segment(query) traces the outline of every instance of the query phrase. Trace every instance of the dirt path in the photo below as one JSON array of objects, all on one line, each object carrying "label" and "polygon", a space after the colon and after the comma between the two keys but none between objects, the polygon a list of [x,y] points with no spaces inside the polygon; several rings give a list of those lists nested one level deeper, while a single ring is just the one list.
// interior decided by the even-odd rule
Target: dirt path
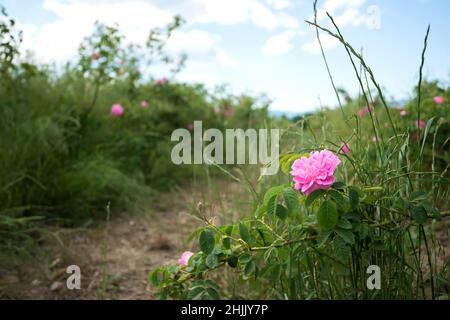
[{"label": "dirt path", "polygon": [[[196,249],[195,244],[188,244],[184,241],[194,229],[203,223],[191,213],[202,199],[207,198],[216,205],[207,205],[212,213],[225,210],[228,216],[232,217],[236,208],[227,208],[226,203],[232,203],[221,197],[233,198],[233,206],[243,194],[238,184],[223,182],[212,191],[205,186],[201,188],[188,188],[161,196],[156,204],[152,204],[148,213],[136,215],[124,214],[113,216],[110,221],[101,223],[94,227],[73,229],[55,230],[51,239],[40,245],[38,250],[31,259],[22,259],[11,264],[4,271],[0,265],[0,299],[155,299],[153,288],[148,286],[146,279],[149,271],[159,265],[176,262],[183,251]],[[81,290],[67,290],[66,285],[66,267],[74,264],[81,268]]]}]

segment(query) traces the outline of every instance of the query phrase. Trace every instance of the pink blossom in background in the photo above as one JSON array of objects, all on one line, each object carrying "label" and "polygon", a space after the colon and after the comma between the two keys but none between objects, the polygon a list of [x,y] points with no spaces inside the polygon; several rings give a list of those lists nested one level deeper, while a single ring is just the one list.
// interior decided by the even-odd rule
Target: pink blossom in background
[{"label": "pink blossom in background", "polygon": [[147,108],[148,106],[148,102],[145,100],[144,99],[141,103],[141,107],[143,108]]},{"label": "pink blossom in background", "polygon": [[426,124],[424,120],[417,120],[416,122],[416,126],[420,129],[424,129],[426,125]]},{"label": "pink blossom in background", "polygon": [[435,96],[433,99],[433,101],[437,104],[442,104],[444,102],[444,98],[441,96]]},{"label": "pink blossom in background", "polygon": [[219,106],[216,106],[214,109],[214,113],[216,114],[220,114],[221,110]]},{"label": "pink blossom in background", "polygon": [[180,259],[178,259],[178,264],[181,266],[186,266],[188,264],[189,260],[193,254],[193,253],[189,251],[184,251]]},{"label": "pink blossom in background", "polygon": [[156,84],[158,85],[162,85],[168,82],[168,78],[167,77],[163,77],[163,78],[156,80]]},{"label": "pink blossom in background", "polygon": [[229,117],[231,117],[233,113],[233,109],[231,105],[228,105],[225,107],[224,116],[228,118]]},{"label": "pink blossom in background", "polygon": [[343,144],[341,148],[342,152],[348,155],[350,152],[350,148],[348,144]]},{"label": "pink blossom in background", "polygon": [[405,116],[408,114],[406,110],[401,110],[400,112],[400,116],[404,117]]},{"label": "pink blossom in background", "polygon": [[111,115],[114,117],[120,117],[122,116],[124,112],[124,108],[119,104],[113,104],[111,108]]},{"label": "pink blossom in background", "polygon": [[370,108],[367,106],[363,108],[358,111],[358,114],[360,118],[364,117],[367,113],[372,112],[374,111],[373,107],[370,107]]},{"label": "pink blossom in background", "polygon": [[332,152],[328,150],[321,150],[320,152],[316,151],[310,153],[309,157],[302,157],[294,161],[290,172],[293,177],[294,184],[294,189],[302,191],[306,195],[310,195],[314,190],[323,189],[325,190],[331,187],[335,180],[333,175],[337,167],[341,162],[337,156]]}]

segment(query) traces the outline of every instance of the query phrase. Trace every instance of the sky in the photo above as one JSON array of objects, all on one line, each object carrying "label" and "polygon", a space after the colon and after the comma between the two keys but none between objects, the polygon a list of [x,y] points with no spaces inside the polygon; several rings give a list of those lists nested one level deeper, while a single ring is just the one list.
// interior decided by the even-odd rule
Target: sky
[{"label": "sky", "polygon": [[[316,39],[315,30],[304,21],[313,18],[313,0],[19,0],[0,0],[10,15],[16,19],[24,34],[22,51],[31,50],[39,61],[61,63],[73,59],[83,38],[92,32],[94,22],[98,20],[107,24],[118,23],[121,31],[129,41],[143,44],[151,28],[164,26],[171,21],[174,15],[180,15],[188,22],[173,34],[167,45],[167,50],[174,55],[184,52],[189,56],[185,67],[176,77],[177,81],[204,83],[209,88],[226,83],[233,93],[266,94],[272,101],[270,110],[294,113],[301,113],[311,111],[323,105],[334,107],[337,103]],[[450,65],[450,0],[318,0],[318,22],[325,27],[331,26],[325,12],[329,13],[334,17],[344,36],[355,48],[363,50],[364,56],[377,78],[391,99],[401,101],[411,96],[413,87],[417,83],[423,40],[427,26],[432,24],[424,69],[425,79],[435,79],[449,85]],[[322,33],[321,39],[336,85],[343,88],[352,94],[358,94],[358,84],[344,49],[336,40]],[[155,74],[156,78],[165,74]]]}]

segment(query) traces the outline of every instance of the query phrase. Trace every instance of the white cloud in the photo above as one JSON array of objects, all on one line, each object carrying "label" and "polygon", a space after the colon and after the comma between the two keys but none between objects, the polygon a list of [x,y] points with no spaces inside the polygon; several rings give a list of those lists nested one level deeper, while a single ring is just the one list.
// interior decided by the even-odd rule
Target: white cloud
[{"label": "white cloud", "polygon": [[[326,51],[330,50],[334,48],[339,44],[339,40],[331,36],[326,34],[321,34],[320,37],[321,42],[323,50]],[[319,43],[317,39],[315,39],[303,45],[302,48],[304,51],[312,54],[316,54],[320,53],[320,47]]]},{"label": "white cloud", "polygon": [[267,40],[263,46],[263,53],[268,56],[281,56],[290,52],[294,47],[294,46],[291,42],[297,33],[291,30],[289,30],[282,33],[273,36]]},{"label": "white cloud", "polygon": [[266,4],[267,3],[271,6],[278,10],[285,9],[291,6],[292,4],[290,0],[266,0]]},{"label": "white cloud", "polygon": [[220,41],[220,37],[217,36],[205,31],[197,29],[186,31],[178,30],[174,31],[171,37],[167,43],[167,49],[172,52],[179,53],[183,52],[190,53],[200,53],[211,52],[217,45]]},{"label": "white cloud", "polygon": [[213,23],[225,25],[229,25],[249,22],[254,24],[255,26],[269,30],[273,30],[277,28],[290,28],[298,26],[298,19],[286,13],[278,12],[272,12],[271,8],[262,3],[260,0],[185,0],[169,9],[174,13],[182,14],[190,24],[204,24]]},{"label": "white cloud", "polygon": [[60,0],[44,0],[43,7],[58,17],[55,21],[38,26],[29,26],[24,35],[24,48],[33,50],[43,61],[58,60],[64,60],[75,54],[78,47],[83,38],[91,33],[95,20],[108,24],[118,23],[121,31],[129,41],[143,43],[146,38],[150,29],[158,26],[162,26],[172,21],[172,16],[166,12],[143,0],[114,2],[99,2],[73,1],[67,2]]},{"label": "white cloud", "polygon": [[[117,23],[121,32],[129,42],[143,44],[146,40],[150,29],[163,26],[172,21],[173,14],[167,10],[159,8],[145,0],[108,0],[95,2],[83,0],[44,0],[42,7],[57,16],[56,20],[39,26],[26,24],[19,25],[24,31],[24,38],[23,49],[33,51],[38,59],[45,62],[56,61],[66,61],[75,55],[79,45],[85,37],[92,33],[95,20],[110,25]],[[192,29],[188,31],[182,30],[175,30],[167,45],[169,52],[176,53],[183,52],[194,58],[198,55],[203,55],[203,58],[227,67],[237,66],[237,62],[219,46],[220,40],[218,36],[199,29]]]}]

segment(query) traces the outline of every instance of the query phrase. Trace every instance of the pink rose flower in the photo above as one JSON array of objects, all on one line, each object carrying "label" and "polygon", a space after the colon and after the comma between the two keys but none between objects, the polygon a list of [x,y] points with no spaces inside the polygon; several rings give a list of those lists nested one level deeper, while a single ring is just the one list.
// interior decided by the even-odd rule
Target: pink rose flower
[{"label": "pink rose flower", "polygon": [[406,110],[401,110],[400,112],[400,116],[404,117],[405,116],[408,114]]},{"label": "pink rose flower", "polygon": [[193,253],[189,251],[184,251],[180,259],[178,259],[178,263],[180,266],[184,266],[188,265],[189,260],[193,254]]},{"label": "pink rose flower", "polygon": [[111,108],[111,115],[114,117],[120,117],[122,116],[124,112],[124,108],[119,104],[113,104]]},{"label": "pink rose flower", "polygon": [[424,120],[417,120],[416,122],[416,126],[420,129],[424,129],[426,125],[426,124]]},{"label": "pink rose flower", "polygon": [[337,167],[341,162],[337,156],[332,152],[328,150],[322,150],[319,152],[311,152],[309,157],[302,157],[299,159],[295,160],[291,168],[291,174],[295,183],[294,189],[302,191],[306,195],[310,195],[314,190],[323,189],[325,190],[331,187],[335,180],[333,175]]},{"label": "pink rose flower", "polygon": [[441,96],[435,96],[433,99],[433,101],[437,104],[442,104],[444,102],[444,98]]},{"label": "pink rose flower", "polygon": [[148,106],[148,102],[145,100],[144,99],[141,103],[141,107],[143,108],[147,108]]}]

